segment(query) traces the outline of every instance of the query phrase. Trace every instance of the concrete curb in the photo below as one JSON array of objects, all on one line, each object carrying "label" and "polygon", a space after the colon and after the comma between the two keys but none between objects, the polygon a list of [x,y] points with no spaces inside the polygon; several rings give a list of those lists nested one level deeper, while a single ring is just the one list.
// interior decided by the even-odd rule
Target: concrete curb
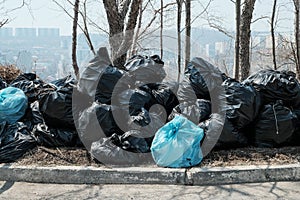
[{"label": "concrete curb", "polygon": [[221,167],[209,168],[175,169],[152,167],[141,167],[115,168],[111,169],[107,168],[85,167],[73,166],[44,167],[24,166],[16,166],[8,164],[2,164],[0,167],[0,181],[30,182],[39,183],[73,184],[157,184],[180,185],[208,185],[231,184],[247,183],[287,181],[300,181],[300,164],[273,166],[240,166],[219,168]]}]

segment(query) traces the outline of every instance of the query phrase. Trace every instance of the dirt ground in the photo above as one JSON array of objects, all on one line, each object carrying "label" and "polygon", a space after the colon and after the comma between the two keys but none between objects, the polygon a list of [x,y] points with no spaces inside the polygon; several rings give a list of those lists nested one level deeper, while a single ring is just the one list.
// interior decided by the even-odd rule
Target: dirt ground
[{"label": "dirt ground", "polygon": [[[270,165],[295,164],[300,163],[300,147],[267,148],[243,148],[231,150],[225,150],[213,151],[207,156],[203,160],[200,165],[200,167],[218,167],[231,166],[254,165]],[[75,148],[61,148],[51,149],[43,147],[38,147],[33,150],[25,154],[23,158],[16,162],[17,165],[53,166],[61,165],[68,166],[102,166],[98,163],[91,158],[89,153],[85,149]]]}]

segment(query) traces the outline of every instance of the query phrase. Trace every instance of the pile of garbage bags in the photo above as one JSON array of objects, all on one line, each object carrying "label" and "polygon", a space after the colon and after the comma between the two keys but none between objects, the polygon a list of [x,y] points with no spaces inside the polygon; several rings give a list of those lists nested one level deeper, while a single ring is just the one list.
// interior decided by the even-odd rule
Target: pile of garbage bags
[{"label": "pile of garbage bags", "polygon": [[11,162],[19,158],[31,149],[39,145],[50,147],[84,147],[91,152],[92,157],[106,164],[135,164],[155,161],[159,166],[170,167],[188,167],[199,164],[205,155],[209,153],[212,148],[223,149],[251,146],[264,147],[278,147],[286,145],[300,145],[300,85],[294,73],[286,71],[262,70],[252,75],[244,81],[240,82],[225,75],[215,66],[201,58],[193,58],[186,68],[184,75],[179,81],[166,81],[166,73],[164,63],[159,56],[145,56],[137,55],[128,59],[123,70],[114,67],[105,48],[100,48],[96,55],[85,68],[78,82],[70,76],[48,83],[41,80],[34,74],[30,73],[22,74],[13,81],[8,84],[0,76],[0,162]]}]

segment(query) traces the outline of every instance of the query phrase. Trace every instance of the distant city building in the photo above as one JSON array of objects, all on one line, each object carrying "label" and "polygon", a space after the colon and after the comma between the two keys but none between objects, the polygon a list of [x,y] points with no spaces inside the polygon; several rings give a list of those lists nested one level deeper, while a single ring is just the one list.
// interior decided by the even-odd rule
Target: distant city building
[{"label": "distant city building", "polygon": [[36,37],[36,28],[16,28],[15,31],[15,35],[16,37],[20,37],[24,38],[25,37]]},{"label": "distant city building", "polygon": [[59,35],[60,37],[59,28],[38,28],[38,37],[59,37]]},{"label": "distant city building", "polygon": [[225,54],[227,50],[227,43],[225,42],[216,42],[215,45],[215,51],[217,55],[221,54]]},{"label": "distant city building", "polygon": [[4,38],[5,37],[12,37],[13,35],[13,28],[2,28],[4,27],[0,28],[0,37]]}]

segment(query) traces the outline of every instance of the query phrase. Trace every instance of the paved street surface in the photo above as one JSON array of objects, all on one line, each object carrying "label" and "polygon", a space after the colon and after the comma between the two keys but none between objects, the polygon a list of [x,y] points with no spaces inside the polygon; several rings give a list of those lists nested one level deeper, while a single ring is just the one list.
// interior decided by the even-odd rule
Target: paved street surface
[{"label": "paved street surface", "polygon": [[246,184],[213,186],[185,186],[163,185],[70,185],[48,184],[38,184],[19,182],[0,182],[0,199],[63,199],[61,200],[70,199],[123,199],[164,199],[190,199],[194,200],[199,199],[261,199],[292,199],[296,200],[300,199],[300,182],[289,182],[267,183]]}]

